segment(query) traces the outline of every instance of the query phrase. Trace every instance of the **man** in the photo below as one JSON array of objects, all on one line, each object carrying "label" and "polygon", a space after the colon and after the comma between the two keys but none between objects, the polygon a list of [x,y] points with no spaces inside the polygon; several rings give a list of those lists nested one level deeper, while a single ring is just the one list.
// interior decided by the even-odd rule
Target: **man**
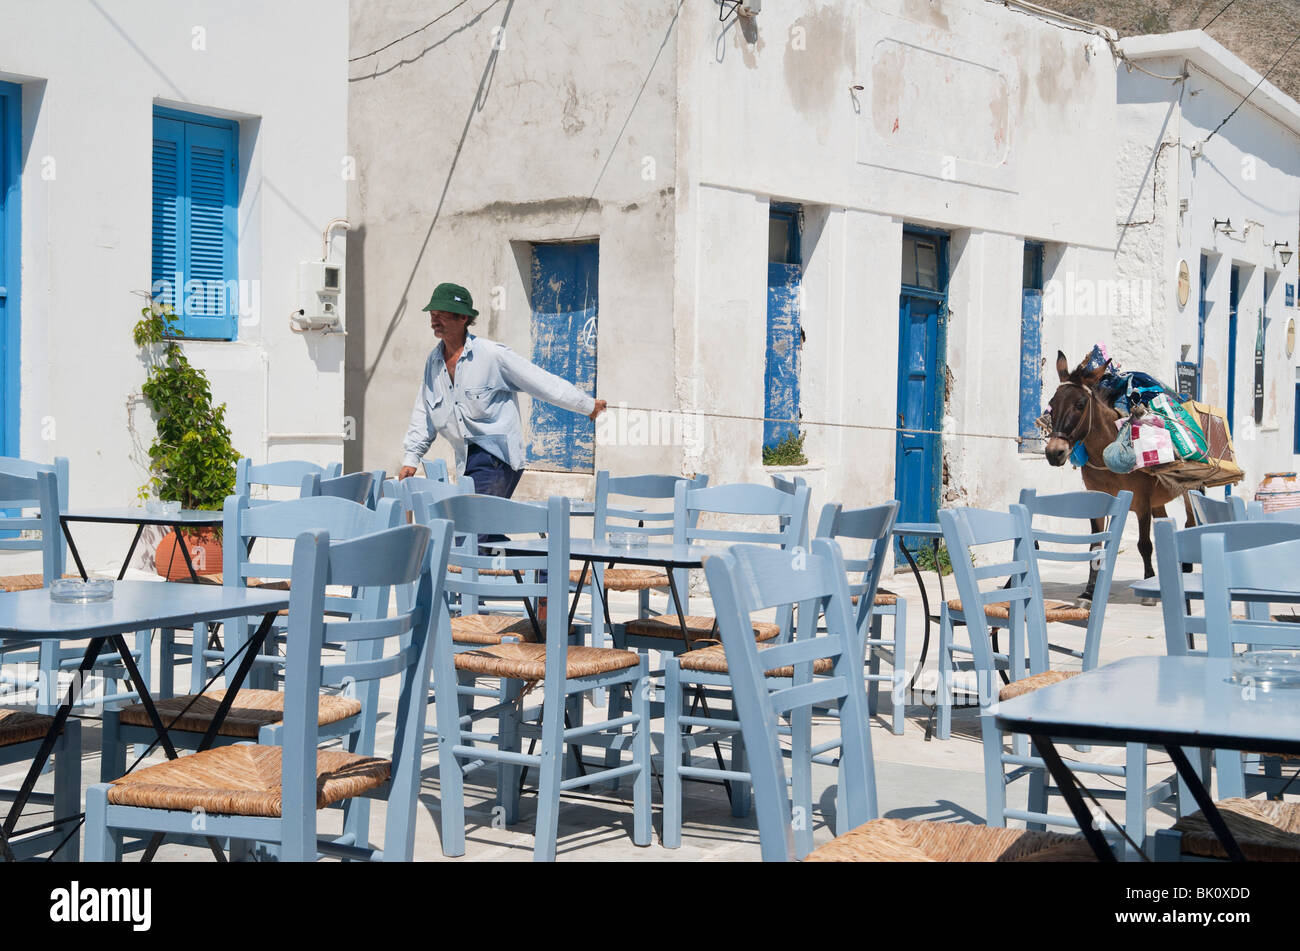
[{"label": "man", "polygon": [[502,344],[472,335],[467,331],[477,318],[470,293],[458,284],[439,283],[424,311],[431,312],[430,325],[440,342],[429,355],[404,442],[404,454],[399,480],[411,476],[437,435],[449,440],[455,452],[457,474],[472,479],[476,493],[510,498],[519,481],[525,464],[522,422],[518,404],[519,391],[594,420],[606,407],[606,401],[591,398],[571,383],[532,364]]}]

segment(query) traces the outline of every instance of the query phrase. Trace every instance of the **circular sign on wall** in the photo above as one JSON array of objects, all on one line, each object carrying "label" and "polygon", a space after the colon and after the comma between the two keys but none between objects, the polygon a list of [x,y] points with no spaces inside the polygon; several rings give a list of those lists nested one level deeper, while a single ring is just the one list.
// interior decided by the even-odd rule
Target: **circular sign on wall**
[{"label": "circular sign on wall", "polygon": [[1188,264],[1185,259],[1179,261],[1177,273],[1177,297],[1180,308],[1185,307],[1190,295],[1190,276]]},{"label": "circular sign on wall", "polygon": [[1296,323],[1294,317],[1288,320],[1286,336],[1286,354],[1288,358],[1293,356],[1295,350],[1296,336]]}]

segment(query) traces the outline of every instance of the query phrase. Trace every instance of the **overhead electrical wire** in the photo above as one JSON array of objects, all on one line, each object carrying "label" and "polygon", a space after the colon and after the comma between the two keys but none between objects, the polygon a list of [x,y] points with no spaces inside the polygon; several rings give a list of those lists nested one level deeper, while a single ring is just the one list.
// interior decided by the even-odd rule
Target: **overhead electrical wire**
[{"label": "overhead electrical wire", "polygon": [[405,34],[374,50],[349,59],[348,62],[356,62],[362,59],[367,58],[392,47],[405,40],[427,29],[469,2],[469,0],[459,0],[454,6],[422,26]]},{"label": "overhead electrical wire", "polygon": [[1291,43],[1260,78],[1256,84],[1206,138],[1202,144],[1213,138],[1218,132],[1250,98],[1253,94],[1264,82],[1280,63],[1295,47],[1300,41],[1299,33]]},{"label": "overhead electrical wire", "polygon": [[1209,26],[1213,24],[1227,9],[1234,5],[1237,0],[1229,0],[1229,2],[1212,17],[1210,21],[1200,28],[1203,31],[1208,30]]}]

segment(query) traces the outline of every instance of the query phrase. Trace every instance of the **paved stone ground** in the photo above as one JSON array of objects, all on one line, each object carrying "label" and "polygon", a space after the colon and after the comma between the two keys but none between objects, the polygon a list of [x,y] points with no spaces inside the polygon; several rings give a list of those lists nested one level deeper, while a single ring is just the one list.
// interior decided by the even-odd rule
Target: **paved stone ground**
[{"label": "paved stone ground", "polygon": [[[954,713],[953,736],[949,741],[925,740],[928,708],[909,705],[904,735],[891,734],[892,712],[887,694],[881,695],[881,716],[874,718],[871,731],[880,808],[883,816],[982,823],[985,812],[983,772],[977,717],[971,709]],[[659,846],[658,788],[655,784],[655,843],[647,849],[631,845],[631,810],[627,790],[579,792],[561,802],[559,852],[560,860],[648,861],[758,860],[758,834],[751,818],[733,818],[724,791],[717,786],[687,783],[683,845],[676,851]],[[1160,608],[1142,606],[1127,588],[1143,574],[1132,538],[1121,553],[1107,615],[1101,657],[1103,663],[1127,656],[1164,653]],[[535,797],[524,795],[521,822],[510,828],[493,827],[493,775],[486,770],[471,776],[466,860],[527,860],[531,855]],[[440,798],[435,744],[430,742],[425,751],[416,851],[418,860],[443,860],[438,826]],[[920,650],[922,613],[919,592],[910,572],[887,578],[884,586],[906,597],[909,605],[909,654],[914,659]],[[835,770],[819,766],[814,769],[815,799],[820,805],[815,828],[818,842],[832,837],[827,821],[834,807]],[[1082,587],[1077,564],[1071,572],[1047,565],[1043,574],[1046,597],[1071,600]],[[100,732],[94,720],[84,723],[83,784],[98,780]],[[159,860],[212,860],[204,850],[170,844],[159,851]],[[1082,630],[1052,624],[1048,631],[1052,641],[1082,646]],[[1149,783],[1173,771],[1161,750],[1149,754]],[[386,697],[380,747],[392,741],[392,693]],[[1168,806],[1149,811],[1149,830],[1170,824],[1172,811]],[[1122,763],[1122,750],[1095,749],[1083,758]],[[614,600],[615,617],[632,615],[636,604],[629,596]],[[23,771],[13,766],[0,773],[0,786],[16,787]],[[375,804],[371,832],[377,842],[382,840],[383,805]],[[33,805],[24,815],[24,824],[48,819],[47,808]],[[816,723],[818,737],[835,736],[837,722],[827,718]],[[1009,803],[1024,806],[1024,781],[1010,787]],[[339,821],[336,813],[326,813],[322,829],[336,828]],[[937,628],[935,624],[927,670],[933,669]],[[1077,667],[1077,660],[1057,656],[1055,666]],[[1060,798],[1052,800],[1052,812],[1068,812]],[[936,598],[934,573],[923,575]],[[38,788],[49,789],[52,777],[46,774]],[[177,674],[178,686],[188,678],[183,669]]]}]

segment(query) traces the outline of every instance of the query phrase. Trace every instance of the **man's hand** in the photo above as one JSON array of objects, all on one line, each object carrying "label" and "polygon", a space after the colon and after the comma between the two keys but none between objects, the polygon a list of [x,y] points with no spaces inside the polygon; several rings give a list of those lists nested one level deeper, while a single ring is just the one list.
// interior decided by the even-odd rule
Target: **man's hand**
[{"label": "man's hand", "polygon": [[416,474],[416,467],[404,466],[399,470],[398,477],[399,480],[403,480]]},{"label": "man's hand", "polygon": [[607,401],[600,399],[596,399],[593,411],[589,414],[589,418],[594,421],[600,414],[606,410],[607,406]]}]

